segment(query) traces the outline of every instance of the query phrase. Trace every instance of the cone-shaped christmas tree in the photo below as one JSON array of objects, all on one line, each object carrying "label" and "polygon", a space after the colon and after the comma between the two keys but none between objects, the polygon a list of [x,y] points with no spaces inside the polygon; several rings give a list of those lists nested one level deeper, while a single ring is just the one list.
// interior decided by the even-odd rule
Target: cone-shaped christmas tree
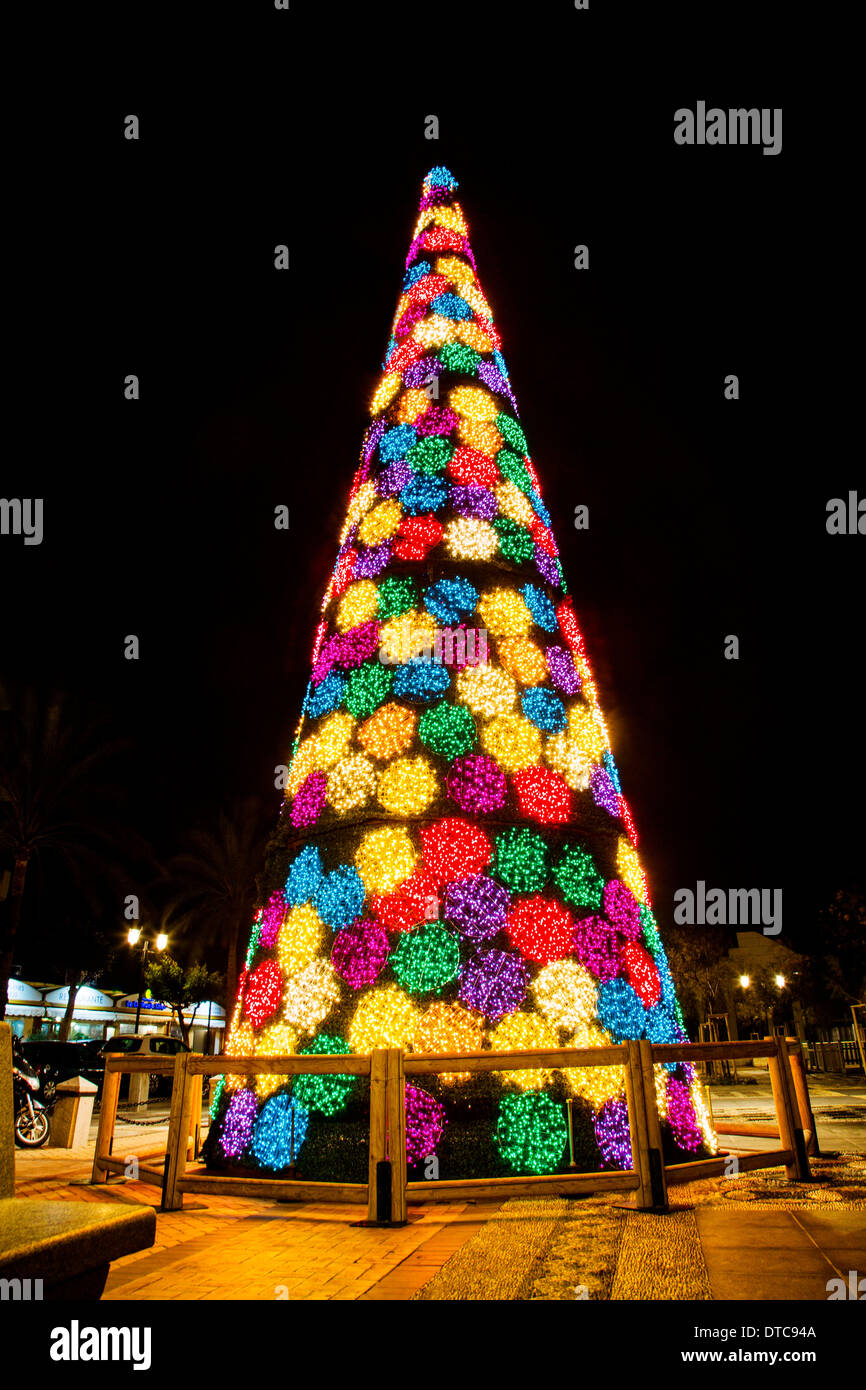
[{"label": "cone-shaped christmas tree", "polygon": [[[367,1052],[378,1046],[433,1053],[582,1046],[644,1036],[658,1043],[684,1040],[682,1021],[594,682],[488,302],[481,290],[453,175],[439,166],[426,176],[399,301],[314,647],[312,672],[267,870],[270,896],[254,923],[227,1047],[230,1055]],[[410,1168],[435,1154],[441,1178],[566,1171],[569,1160],[566,1100],[571,1099],[577,1167],[631,1166],[622,1068],[433,1076],[407,1092],[407,1157]],[[276,1172],[295,1164],[305,1177],[365,1180],[367,1092],[357,1077],[264,1076],[221,1081],[214,1099],[208,1161]],[[655,1067],[666,1148],[676,1157],[715,1145],[692,1067]]]}]

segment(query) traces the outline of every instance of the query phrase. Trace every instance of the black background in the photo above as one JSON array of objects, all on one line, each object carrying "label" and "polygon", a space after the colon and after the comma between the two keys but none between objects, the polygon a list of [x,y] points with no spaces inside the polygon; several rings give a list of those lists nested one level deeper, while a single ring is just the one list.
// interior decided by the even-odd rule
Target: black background
[{"label": "black background", "polygon": [[[291,10],[204,11],[183,35],[165,15],[117,17],[108,62],[91,61],[61,112],[30,104],[32,193],[15,210],[20,252],[11,264],[32,303],[8,379],[23,441],[4,469],[3,495],[45,497],[45,539],[39,548],[3,538],[2,671],[15,679],[58,683],[98,704],[134,745],[131,791],[136,824],[162,854],[230,797],[256,792],[278,811],[273,768],[287,759],[307,679],[313,635],[397,298],[424,172],[441,162],[455,173],[483,288],[489,299],[594,669],[662,927],[680,886],[784,888],[784,926],[808,933],[817,905],[862,870],[862,680],[857,673],[864,540],[826,534],[826,502],[857,487],[856,454],[834,424],[854,374],[828,314],[844,306],[850,189],[828,171],[829,140],[806,90],[782,92],[786,32],[775,10],[729,6],[701,24],[686,10],[559,5],[509,12],[483,5],[347,12],[293,2]],[[672,113],[701,99],[720,107],[784,107],[783,149],[677,147]],[[122,399],[128,372],[141,376],[141,401]],[[290,245],[291,270],[273,269],[275,244]],[[127,113],[141,117],[141,140],[122,138]],[[575,244],[589,245],[590,271],[573,269]],[[124,661],[123,640],[138,634],[142,659]],[[273,529],[275,505],[290,507],[290,531]],[[726,374],[739,375],[740,401],[723,399]],[[575,505],[589,506],[590,531],[574,531]],[[724,660],[725,635],[740,636],[740,660]],[[423,138],[429,113],[439,116],[439,141]]]}]

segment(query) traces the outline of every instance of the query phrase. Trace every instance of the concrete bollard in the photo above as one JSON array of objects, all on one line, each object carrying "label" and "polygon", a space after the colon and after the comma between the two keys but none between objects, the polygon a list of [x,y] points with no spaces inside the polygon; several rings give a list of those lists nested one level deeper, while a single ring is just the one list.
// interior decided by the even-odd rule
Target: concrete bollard
[{"label": "concrete bollard", "polygon": [[57,1099],[51,1122],[49,1146],[65,1148],[84,1147],[88,1146],[93,1107],[98,1088],[91,1081],[79,1076],[60,1083],[56,1090]]},{"label": "concrete bollard", "polygon": [[148,1102],[150,1077],[149,1073],[143,1072],[130,1074],[129,1083],[129,1105],[143,1106]]}]

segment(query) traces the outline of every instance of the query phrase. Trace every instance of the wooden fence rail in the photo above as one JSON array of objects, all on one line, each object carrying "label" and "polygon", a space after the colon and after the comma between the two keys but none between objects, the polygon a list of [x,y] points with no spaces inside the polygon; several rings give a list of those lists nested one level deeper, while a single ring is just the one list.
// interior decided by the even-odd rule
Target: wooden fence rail
[{"label": "wooden fence rail", "polygon": [[[138,1167],[141,1177],[162,1184],[164,1210],[182,1209],[185,1192],[367,1204],[367,1224],[405,1224],[408,1199],[449,1201],[499,1197],[614,1191],[633,1192],[637,1210],[665,1210],[668,1185],[729,1174],[733,1156],[740,1171],[783,1165],[790,1179],[809,1180],[808,1154],[819,1152],[799,1041],[775,1038],[759,1043],[652,1044],[647,1039],[600,1047],[435,1055],[405,1054],[399,1049],[376,1049],[369,1055],[317,1055],[238,1058],[183,1053],[172,1059],[108,1058],[92,1182],[105,1181],[110,1172],[124,1172],[124,1161],[111,1155],[121,1073],[135,1071],[172,1072],[173,1082],[168,1138],[163,1169]],[[627,1170],[486,1179],[407,1181],[405,1134],[405,1078],[439,1074],[622,1065],[624,1074],[633,1166]],[[226,1176],[187,1172],[187,1163],[197,1154],[203,1076],[338,1074],[367,1075],[371,1081],[368,1180],[362,1183]],[[716,1133],[778,1138],[780,1147],[665,1165],[654,1072],[655,1064],[753,1056],[767,1057],[778,1126],[718,1125]]]}]

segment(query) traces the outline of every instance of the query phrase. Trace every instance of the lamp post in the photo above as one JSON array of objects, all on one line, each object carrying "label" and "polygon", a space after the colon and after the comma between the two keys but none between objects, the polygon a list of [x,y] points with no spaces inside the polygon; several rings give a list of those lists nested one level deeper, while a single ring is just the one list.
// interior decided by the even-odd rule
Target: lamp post
[{"label": "lamp post", "polygon": [[[144,987],[144,976],[147,956],[152,944],[137,924],[129,928],[128,937],[129,944],[134,947],[140,942],[139,981],[135,1026],[136,1035],[139,1029]],[[157,951],[163,951],[169,942],[166,933],[159,932],[155,939],[154,946]]]}]

